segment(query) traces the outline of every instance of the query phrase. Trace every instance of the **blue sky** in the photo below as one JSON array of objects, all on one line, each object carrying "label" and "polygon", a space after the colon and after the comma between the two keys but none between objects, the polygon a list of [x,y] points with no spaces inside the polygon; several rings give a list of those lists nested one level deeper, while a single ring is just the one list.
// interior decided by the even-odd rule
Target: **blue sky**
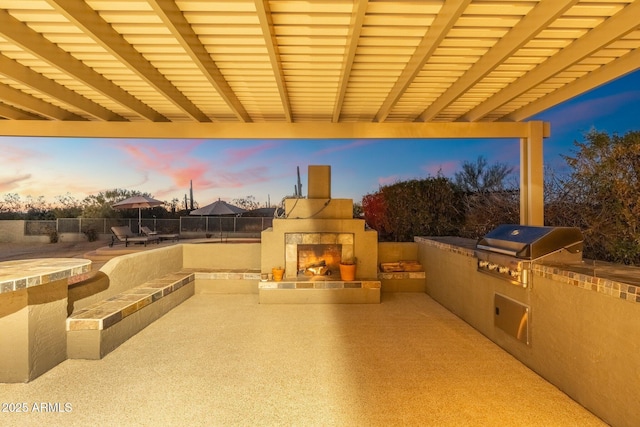
[{"label": "blue sky", "polygon": [[[227,201],[252,195],[263,205],[269,197],[273,204],[292,193],[296,180],[296,167],[300,166],[304,194],[306,194],[306,173],[308,164],[328,164],[332,166],[332,197],[360,200],[363,195],[377,191],[380,186],[402,180],[434,176],[439,170],[451,177],[460,167],[462,161],[473,161],[482,154],[490,163],[501,162],[517,167],[519,159],[519,142],[515,140],[232,140],[159,140],[17,138],[0,137],[0,201],[9,193],[17,193],[22,198],[44,196],[47,201],[54,202],[56,196],[70,194],[80,200],[89,195],[116,188],[146,192],[161,200],[183,199],[189,190],[189,181],[193,180],[194,198],[202,207],[220,198]],[[574,140],[581,140],[583,135],[591,129],[622,134],[630,130],[640,130],[640,70],[531,118],[551,122],[551,137],[544,141],[545,162],[558,170],[566,166],[562,156],[572,154]]]}]

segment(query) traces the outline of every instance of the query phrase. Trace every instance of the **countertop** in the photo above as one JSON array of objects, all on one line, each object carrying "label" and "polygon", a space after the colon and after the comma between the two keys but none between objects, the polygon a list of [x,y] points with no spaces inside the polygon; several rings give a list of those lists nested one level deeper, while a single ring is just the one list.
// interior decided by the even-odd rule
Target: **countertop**
[{"label": "countertop", "polygon": [[82,280],[87,276],[91,269],[91,261],[86,259],[76,258],[41,258],[39,259],[17,260],[0,262],[0,293],[11,292],[35,286],[44,285],[56,280],[67,279],[69,284],[76,283]]}]

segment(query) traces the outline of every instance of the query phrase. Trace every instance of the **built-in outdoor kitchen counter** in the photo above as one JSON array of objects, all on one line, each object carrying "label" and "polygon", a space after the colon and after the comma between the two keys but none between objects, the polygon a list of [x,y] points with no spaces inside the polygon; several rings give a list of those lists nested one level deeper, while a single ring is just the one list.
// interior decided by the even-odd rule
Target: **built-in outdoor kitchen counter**
[{"label": "built-in outdoor kitchen counter", "polygon": [[26,382],[40,375],[66,359],[67,342],[65,324],[67,316],[68,285],[87,279],[91,269],[91,261],[86,259],[66,258],[39,259],[8,261],[0,263],[0,361],[0,382]]},{"label": "built-in outdoor kitchen counter", "polygon": [[[534,263],[532,270],[535,275],[544,277],[584,289],[589,290],[633,302],[640,303],[640,267],[584,259],[580,262],[566,263],[551,262],[542,260],[538,263]],[[466,256],[475,257],[477,240],[450,236],[442,237],[416,237],[414,241],[440,248],[449,252],[461,254]]]},{"label": "built-in outdoor kitchen counter", "polygon": [[[498,269],[509,277],[511,265],[497,267],[493,261],[482,263],[479,241],[455,237],[415,237],[418,247],[418,260],[424,268],[427,294],[579,403],[611,425],[632,427],[640,418],[640,407],[637,403],[640,387],[640,268],[589,260],[560,262],[542,259],[529,261],[525,283],[498,277]],[[482,270],[492,266],[494,271]]]}]

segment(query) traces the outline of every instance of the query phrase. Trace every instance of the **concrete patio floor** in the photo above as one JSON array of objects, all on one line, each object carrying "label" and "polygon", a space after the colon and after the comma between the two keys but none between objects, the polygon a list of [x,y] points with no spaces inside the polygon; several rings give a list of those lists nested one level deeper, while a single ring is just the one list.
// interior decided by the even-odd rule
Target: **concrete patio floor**
[{"label": "concrete patio floor", "polygon": [[[600,420],[424,294],[384,294],[381,305],[258,305],[256,295],[195,295],[99,361],[69,359],[29,384],[0,384],[0,402],[26,403],[30,413],[0,413],[0,425],[58,426],[167,426],[292,425],[331,426],[413,425],[604,426]],[[33,406],[43,403],[61,412],[33,413]]]}]

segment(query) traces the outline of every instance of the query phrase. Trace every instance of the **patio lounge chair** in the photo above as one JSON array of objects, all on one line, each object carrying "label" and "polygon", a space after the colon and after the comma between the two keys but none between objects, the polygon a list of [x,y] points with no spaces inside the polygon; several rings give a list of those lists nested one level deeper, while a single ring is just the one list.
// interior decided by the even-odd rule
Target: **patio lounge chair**
[{"label": "patio lounge chair", "polygon": [[125,247],[127,247],[129,243],[142,243],[146,246],[148,242],[154,242],[159,243],[159,238],[155,236],[138,236],[132,232],[129,226],[116,226],[110,228],[113,234],[111,242],[109,246],[113,246],[116,239],[121,242],[125,242]]},{"label": "patio lounge chair", "polygon": [[179,239],[179,235],[178,233],[172,234],[159,234],[156,232],[151,230],[147,227],[142,225],[141,229],[142,233],[147,236],[152,237],[157,237],[160,241],[165,240],[169,240],[178,241]]}]

